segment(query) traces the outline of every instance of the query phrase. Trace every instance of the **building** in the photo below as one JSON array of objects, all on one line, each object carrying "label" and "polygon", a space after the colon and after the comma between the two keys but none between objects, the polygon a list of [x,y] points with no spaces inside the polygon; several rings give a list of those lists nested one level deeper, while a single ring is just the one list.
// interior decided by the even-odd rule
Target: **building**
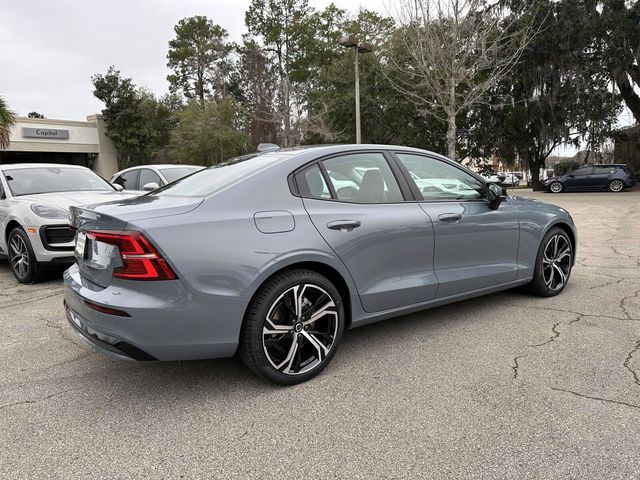
[{"label": "building", "polygon": [[627,164],[633,173],[640,174],[640,124],[616,130],[613,134],[614,144],[614,162]]},{"label": "building", "polygon": [[106,128],[101,114],[95,114],[87,117],[87,121],[75,121],[17,117],[10,135],[10,143],[8,148],[0,151],[0,164],[27,163],[54,163],[79,165],[89,167],[106,179],[110,179],[113,174],[118,170],[117,153],[111,141],[106,135]]}]

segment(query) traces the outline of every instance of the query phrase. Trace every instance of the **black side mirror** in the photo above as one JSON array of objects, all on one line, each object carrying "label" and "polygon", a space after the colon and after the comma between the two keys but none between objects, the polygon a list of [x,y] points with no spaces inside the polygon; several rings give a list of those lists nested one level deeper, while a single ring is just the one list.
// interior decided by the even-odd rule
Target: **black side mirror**
[{"label": "black side mirror", "polygon": [[504,188],[496,184],[492,183],[487,183],[487,197],[489,208],[494,210],[498,208],[501,204],[502,200],[506,195]]}]

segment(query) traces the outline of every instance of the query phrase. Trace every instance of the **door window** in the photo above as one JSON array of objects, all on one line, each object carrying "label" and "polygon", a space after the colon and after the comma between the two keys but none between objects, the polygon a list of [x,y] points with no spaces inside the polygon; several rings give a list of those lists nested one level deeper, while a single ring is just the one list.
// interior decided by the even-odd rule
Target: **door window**
[{"label": "door window", "polygon": [[296,174],[296,182],[302,196],[308,198],[331,199],[331,194],[318,165],[315,164]]},{"label": "door window", "polygon": [[139,170],[133,170],[123,173],[113,182],[120,185],[126,190],[138,190],[138,182]]},{"label": "door window", "polygon": [[152,170],[144,168],[140,170],[139,186],[139,190],[143,190],[144,186],[150,183],[155,183],[159,186],[162,186],[163,183],[159,176]]},{"label": "door window", "polygon": [[323,163],[335,192],[338,200],[356,203],[389,203],[402,202],[404,199],[399,186],[383,154],[373,152],[365,153],[348,154],[326,160]]},{"label": "door window", "polygon": [[583,167],[579,168],[572,172],[571,173],[575,176],[582,176],[589,175],[593,173],[593,167],[588,166],[590,167]]},{"label": "door window", "polygon": [[613,174],[616,172],[615,167],[605,166],[596,166],[598,167],[594,167],[594,174],[604,175]]},{"label": "door window", "polygon": [[452,200],[475,200],[484,198],[486,194],[486,188],[485,183],[459,168],[437,159],[415,154],[398,153],[397,157],[404,166],[408,170],[413,181],[425,200],[429,201]]}]

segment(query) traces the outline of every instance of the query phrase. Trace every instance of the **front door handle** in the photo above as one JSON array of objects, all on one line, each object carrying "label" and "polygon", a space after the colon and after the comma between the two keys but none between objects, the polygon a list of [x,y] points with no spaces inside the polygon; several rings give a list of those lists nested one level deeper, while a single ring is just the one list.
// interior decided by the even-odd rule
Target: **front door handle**
[{"label": "front door handle", "polygon": [[449,222],[457,222],[463,218],[462,214],[456,213],[444,213],[439,215],[439,220]]},{"label": "front door handle", "polygon": [[356,220],[337,220],[327,223],[327,228],[334,230],[346,231],[350,231],[361,226],[361,222]]}]

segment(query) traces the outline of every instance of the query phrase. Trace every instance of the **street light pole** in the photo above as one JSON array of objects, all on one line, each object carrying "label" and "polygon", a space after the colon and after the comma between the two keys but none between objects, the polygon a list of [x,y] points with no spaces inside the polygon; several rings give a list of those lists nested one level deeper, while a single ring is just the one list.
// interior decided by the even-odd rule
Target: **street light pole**
[{"label": "street light pole", "polygon": [[362,53],[372,52],[374,48],[372,45],[361,42],[350,36],[341,36],[339,43],[340,45],[346,48],[353,48],[355,57],[354,63],[355,71],[355,117],[356,143],[361,144],[361,124],[360,101],[359,67],[359,54]]}]

